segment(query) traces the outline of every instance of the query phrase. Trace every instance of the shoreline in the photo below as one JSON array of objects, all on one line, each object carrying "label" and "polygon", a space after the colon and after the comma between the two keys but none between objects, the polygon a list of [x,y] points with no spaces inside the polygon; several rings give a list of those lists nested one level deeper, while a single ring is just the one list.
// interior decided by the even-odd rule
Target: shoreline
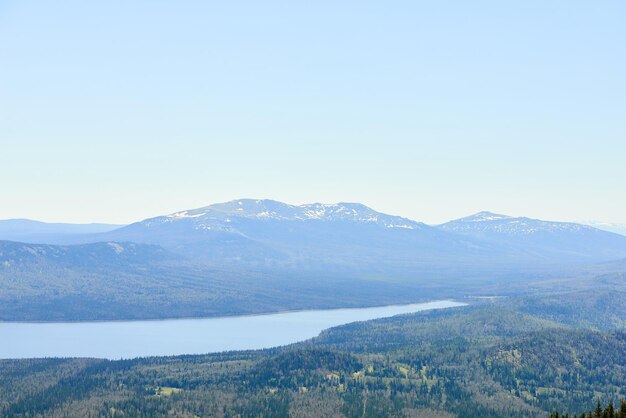
[{"label": "shoreline", "polygon": [[467,305],[468,303],[453,299],[438,299],[436,300],[429,300],[406,303],[399,303],[384,305],[370,305],[355,307],[318,308],[308,309],[289,309],[277,311],[270,311],[255,313],[234,314],[230,315],[206,316],[175,317],[137,319],[116,319],[72,320],[50,321],[41,320],[15,321],[0,320],[0,325],[9,324],[85,324],[112,323],[149,322],[178,321],[200,320],[223,319],[253,317],[294,313],[305,312],[317,312],[347,310],[368,309],[410,306],[430,303],[443,302],[450,302],[464,304],[459,306]]}]

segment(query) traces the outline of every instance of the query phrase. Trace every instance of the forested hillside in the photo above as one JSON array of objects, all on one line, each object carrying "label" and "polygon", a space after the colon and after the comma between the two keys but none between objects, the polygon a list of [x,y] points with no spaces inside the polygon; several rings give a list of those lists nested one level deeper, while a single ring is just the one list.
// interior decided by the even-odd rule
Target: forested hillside
[{"label": "forested hillside", "polygon": [[[626,418],[626,400],[622,399],[618,406],[616,406],[611,402],[603,408],[600,402],[598,401],[594,410],[587,413],[584,412],[579,415],[575,414],[571,417],[576,418]],[[553,412],[550,416],[550,418],[570,418],[570,413],[565,413],[561,414],[557,411],[558,412]]]},{"label": "forested hillside", "polygon": [[485,305],[442,311],[426,312],[346,325],[328,330],[315,339],[283,348],[259,351],[114,361],[79,359],[6,360],[0,362],[0,414],[10,416],[335,416],[361,417],[400,416],[419,417],[546,417],[555,410],[576,414],[587,411],[599,400],[604,404],[626,396],[626,334],[622,329],[604,332],[578,329],[495,306]]}]

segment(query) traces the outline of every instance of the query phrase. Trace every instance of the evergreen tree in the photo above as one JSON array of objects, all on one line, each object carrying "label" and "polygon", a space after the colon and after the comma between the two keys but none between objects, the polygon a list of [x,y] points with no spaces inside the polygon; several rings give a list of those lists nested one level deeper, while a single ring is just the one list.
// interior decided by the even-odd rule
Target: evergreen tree
[{"label": "evergreen tree", "polygon": [[610,402],[608,406],[607,406],[605,410],[605,414],[607,418],[614,418],[615,416],[615,414],[614,407],[612,402]]}]

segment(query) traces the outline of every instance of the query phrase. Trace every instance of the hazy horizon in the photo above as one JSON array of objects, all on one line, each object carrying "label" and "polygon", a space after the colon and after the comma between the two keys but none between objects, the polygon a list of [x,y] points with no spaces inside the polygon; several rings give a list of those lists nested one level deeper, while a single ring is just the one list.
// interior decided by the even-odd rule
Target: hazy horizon
[{"label": "hazy horizon", "polygon": [[182,4],[159,2],[59,2],[9,1],[0,3],[0,219],[27,218],[45,221],[123,223],[243,197],[268,198],[289,203],[353,201],[363,203],[379,211],[434,224],[484,211],[552,220],[626,223],[626,107],[625,3],[615,0],[591,5],[587,2],[527,2],[516,4],[487,1],[480,4],[395,2],[391,5],[359,2],[308,4],[259,3],[217,4],[193,1]]},{"label": "hazy horizon", "polygon": [[[17,220],[37,221],[37,222],[66,224],[105,224],[123,226],[144,220],[153,217],[153,216],[142,216],[127,222],[110,222],[95,220],[92,221],[78,222],[63,220],[46,220],[24,217],[0,218],[0,221]],[[529,217],[528,215],[497,212],[489,210],[481,210],[474,212],[464,214],[454,218],[444,219],[437,222],[429,222],[409,216],[402,215],[396,212],[387,212],[376,209],[378,208],[365,205],[372,209],[379,212],[391,215],[400,216],[416,221],[435,226],[450,221],[473,215],[482,212],[488,212],[513,217]],[[576,219],[570,220],[554,218],[555,219],[539,218],[532,218],[546,221],[563,222],[571,222],[590,225],[599,228],[603,223],[607,226],[626,226],[626,225],[618,222],[612,222],[596,219]],[[155,216],[163,216],[183,211],[197,209],[215,204],[247,199],[256,200],[269,200],[265,198],[252,198],[242,197],[237,199],[232,199],[216,202],[211,202],[207,204],[195,207],[181,208],[172,211],[159,213]],[[276,199],[268,199],[295,206],[316,203],[328,204],[347,203],[358,203],[363,204],[363,202],[349,202],[344,200],[335,202],[315,202],[311,201],[307,202],[296,203],[280,201]]]}]

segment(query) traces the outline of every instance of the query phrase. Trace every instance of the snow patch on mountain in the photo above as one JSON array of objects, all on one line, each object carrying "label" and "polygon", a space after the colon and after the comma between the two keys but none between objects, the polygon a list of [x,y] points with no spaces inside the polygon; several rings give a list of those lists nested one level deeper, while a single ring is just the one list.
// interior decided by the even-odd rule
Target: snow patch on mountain
[{"label": "snow patch on mountain", "polygon": [[124,251],[124,247],[121,245],[117,243],[113,242],[108,242],[107,244],[111,247],[116,254],[120,254]]},{"label": "snow patch on mountain", "polygon": [[190,214],[189,211],[184,211],[182,212],[178,212],[167,216],[167,218],[174,219],[189,218],[193,218],[200,217],[206,214],[206,212],[194,214]]},{"label": "snow patch on mountain", "polygon": [[513,235],[528,235],[540,233],[577,232],[593,231],[596,229],[582,224],[563,222],[555,222],[545,221],[523,217],[516,218],[489,212],[480,212],[474,215],[449,222],[439,226],[441,229],[452,232],[463,233],[477,232],[494,233]]},{"label": "snow patch on mountain", "polygon": [[498,214],[486,211],[482,211],[470,216],[456,220],[460,222],[478,222],[491,221],[496,220],[511,219],[511,217],[506,215]]},{"label": "snow patch on mountain", "polygon": [[291,205],[271,200],[262,200],[242,199],[234,201],[216,204],[197,209],[178,212],[163,217],[155,218],[144,221],[143,225],[148,227],[152,225],[183,220],[191,220],[195,225],[196,229],[211,230],[222,230],[229,223],[238,218],[249,218],[270,221],[274,220],[291,221],[348,221],[374,224],[389,228],[420,229],[425,225],[405,218],[379,213],[364,205],[356,203],[338,203],[332,204],[316,203],[300,205]]}]

